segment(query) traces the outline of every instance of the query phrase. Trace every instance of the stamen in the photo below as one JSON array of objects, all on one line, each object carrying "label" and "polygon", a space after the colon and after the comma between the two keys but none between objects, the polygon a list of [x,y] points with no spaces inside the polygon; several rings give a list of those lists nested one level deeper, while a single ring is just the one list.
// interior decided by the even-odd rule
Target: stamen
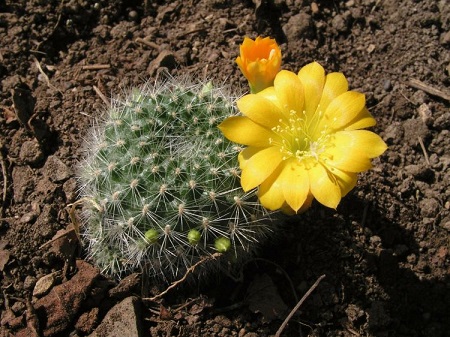
[{"label": "stamen", "polygon": [[289,110],[289,118],[287,124],[280,119],[278,124],[270,129],[279,136],[279,141],[269,138],[269,144],[273,146],[277,146],[283,155],[283,160],[294,157],[300,162],[309,158],[312,158],[318,161],[322,153],[325,149],[325,144],[329,142],[329,136],[327,127],[321,130],[316,129],[321,126],[319,122],[322,118],[323,112],[319,110],[316,114],[309,117],[304,109],[300,114],[293,110]]}]

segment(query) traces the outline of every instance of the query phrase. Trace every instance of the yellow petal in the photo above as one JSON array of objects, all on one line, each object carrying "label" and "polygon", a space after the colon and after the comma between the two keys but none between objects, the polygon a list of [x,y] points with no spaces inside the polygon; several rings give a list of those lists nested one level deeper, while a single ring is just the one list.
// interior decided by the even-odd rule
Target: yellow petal
[{"label": "yellow petal", "polygon": [[309,193],[303,205],[297,212],[297,214],[300,214],[304,212],[311,207],[312,203],[314,199],[314,195],[313,197],[312,193]]},{"label": "yellow petal", "polygon": [[342,131],[336,132],[332,141],[333,146],[326,150],[323,155],[328,158],[326,162],[329,166],[337,168],[344,171],[353,172],[360,172],[368,170],[372,167],[370,160],[370,158],[374,158],[382,154],[387,148],[386,144],[384,142],[379,136],[372,132],[365,130],[356,130],[352,131]]},{"label": "yellow petal", "polygon": [[316,199],[322,204],[335,210],[341,199],[341,190],[339,186],[334,177],[322,164],[318,163],[309,170],[309,175],[311,192]]},{"label": "yellow petal", "polygon": [[267,99],[256,94],[250,94],[244,96],[237,101],[237,105],[240,111],[254,122],[266,128],[270,129],[280,124],[280,120],[284,120],[282,113],[278,107]]},{"label": "yellow petal", "polygon": [[313,62],[301,68],[298,74],[298,76],[303,86],[304,90],[304,95],[305,99],[304,106],[308,119],[311,119],[316,110],[321,98],[322,93],[325,81],[325,73],[324,69],[318,62]]},{"label": "yellow petal", "polygon": [[338,130],[342,128],[355,119],[361,112],[365,106],[365,97],[363,94],[353,91],[347,91],[340,95],[336,98],[330,102],[320,123],[319,129],[325,129],[330,128],[333,130]]},{"label": "yellow petal", "polygon": [[276,93],[276,95],[281,105],[282,109],[288,119],[289,115],[292,110],[300,114],[303,112],[304,98],[304,93],[302,84],[298,77],[295,73],[289,71],[283,70],[276,75],[274,82],[274,86]]},{"label": "yellow petal", "polygon": [[343,127],[356,118],[359,114],[363,110],[366,103],[366,99],[363,94],[355,91],[347,91],[340,95],[332,101],[330,103],[325,111],[325,114],[322,120],[322,125],[326,125],[334,130],[337,130]]},{"label": "yellow petal", "polygon": [[348,90],[348,84],[347,80],[343,74],[335,72],[328,74],[325,78],[325,82],[323,90],[321,99],[319,105],[321,111],[324,112],[328,106],[331,101],[340,95]]},{"label": "yellow petal", "polygon": [[265,98],[271,102],[278,107],[281,112],[282,108],[282,107],[280,102],[276,94],[275,88],[272,86],[258,92],[258,96]]},{"label": "yellow petal", "polygon": [[311,206],[314,199],[314,196],[310,193],[309,193],[306,199],[301,208],[296,211],[293,210],[286,202],[282,205],[280,209],[283,214],[290,215],[301,214],[308,210]]},{"label": "yellow petal", "polygon": [[266,147],[270,146],[270,139],[274,140],[278,138],[276,134],[254,122],[248,118],[243,116],[233,116],[224,120],[218,127],[227,139],[233,142],[245,145],[259,147]]},{"label": "yellow petal", "polygon": [[239,153],[238,158],[239,165],[241,170],[245,169],[246,165],[250,158],[258,152],[262,150],[264,148],[256,147],[248,147],[244,149]]},{"label": "yellow petal", "polygon": [[364,155],[364,152],[356,150],[350,151],[347,149],[333,149],[326,152],[333,159],[325,161],[327,166],[350,172],[361,172],[369,170],[372,166],[370,159]]},{"label": "yellow petal", "polygon": [[350,152],[356,150],[363,152],[368,158],[374,158],[379,156],[387,150],[387,146],[380,136],[370,131],[366,130],[354,130],[352,131],[340,131],[335,133],[334,144],[338,147],[342,147],[346,148],[346,152]]},{"label": "yellow petal", "polygon": [[363,108],[359,114],[351,121],[344,128],[344,130],[348,131],[366,128],[376,125],[376,120],[375,120],[367,109],[368,108]]},{"label": "yellow petal", "polygon": [[281,212],[287,215],[292,216],[290,215],[295,215],[296,213],[286,202],[279,208]]},{"label": "yellow petal", "polygon": [[273,211],[281,208],[285,202],[283,191],[282,187],[279,181],[279,176],[284,166],[285,165],[281,164],[275,170],[267,179],[262,182],[258,190],[258,195],[260,203],[266,208]]},{"label": "yellow petal", "polygon": [[341,171],[341,170],[334,168],[332,170],[332,174],[335,176],[336,180],[339,185],[341,189],[341,193],[342,197],[343,197],[349,193],[355,186],[357,181],[357,173]]},{"label": "yellow petal", "polygon": [[270,148],[265,148],[257,152],[246,161],[245,166],[242,170],[241,177],[241,185],[245,192],[261,184],[267,177],[273,173],[282,160],[282,155],[280,151],[277,147],[268,147]]},{"label": "yellow petal", "polygon": [[303,165],[298,165],[295,161],[291,161],[285,165],[283,171],[281,172],[279,180],[283,190],[283,194],[286,201],[289,206],[296,212],[302,207],[309,193],[310,187],[309,176],[307,171]]}]

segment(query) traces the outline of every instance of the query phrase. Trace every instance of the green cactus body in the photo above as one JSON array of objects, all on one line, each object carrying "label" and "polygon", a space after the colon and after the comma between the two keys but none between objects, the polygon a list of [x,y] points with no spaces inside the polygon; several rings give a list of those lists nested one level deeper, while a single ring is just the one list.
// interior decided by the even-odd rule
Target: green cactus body
[{"label": "green cactus body", "polygon": [[236,114],[231,99],[210,84],[192,84],[171,79],[154,87],[147,86],[134,90],[123,100],[114,100],[104,122],[93,127],[91,139],[86,143],[84,161],[80,164],[79,175],[81,195],[85,199],[83,239],[86,244],[88,257],[106,273],[119,277],[138,268],[146,268],[152,275],[159,275],[168,280],[181,275],[192,265],[201,259],[216,252],[237,256],[254,249],[256,243],[270,232],[267,226],[268,212],[258,204],[255,191],[244,192],[240,187],[237,155],[240,149],[223,137],[217,126],[225,117]]}]

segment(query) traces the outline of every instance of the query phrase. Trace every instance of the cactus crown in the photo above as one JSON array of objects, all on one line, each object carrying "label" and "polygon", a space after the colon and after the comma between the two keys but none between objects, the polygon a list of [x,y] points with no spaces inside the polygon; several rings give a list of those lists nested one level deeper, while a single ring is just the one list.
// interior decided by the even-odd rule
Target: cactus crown
[{"label": "cactus crown", "polygon": [[220,252],[237,256],[253,249],[256,243],[270,231],[263,220],[268,218],[268,212],[258,204],[254,190],[245,193],[240,186],[236,156],[240,149],[223,137],[216,126],[225,118],[236,113],[232,100],[210,83],[194,84],[172,78],[162,83],[152,86],[148,84],[132,91],[124,100],[113,100],[105,120],[92,128],[92,137],[86,142],[84,159],[79,168],[79,175],[81,196],[90,201],[84,205],[84,240],[86,244],[89,258],[106,273],[119,277],[137,268],[146,268],[152,275],[159,275],[168,280],[181,275],[198,260],[215,252]]}]

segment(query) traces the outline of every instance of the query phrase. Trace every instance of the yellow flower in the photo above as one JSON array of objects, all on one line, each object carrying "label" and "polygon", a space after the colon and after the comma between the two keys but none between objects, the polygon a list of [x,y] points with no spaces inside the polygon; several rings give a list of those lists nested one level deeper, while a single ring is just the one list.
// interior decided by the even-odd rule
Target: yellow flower
[{"label": "yellow flower", "polygon": [[241,171],[241,185],[245,191],[259,186],[258,194],[261,204],[271,210],[280,209],[286,213],[300,212],[308,208],[314,198],[327,207],[336,208],[341,199],[355,186],[358,172],[366,171],[371,168],[371,159],[379,156],[388,148],[383,140],[373,132],[361,129],[373,126],[377,123],[365,106],[365,95],[354,91],[348,91],[348,83],[343,74],[334,72],[327,75],[320,64],[313,62],[303,67],[298,74],[284,70],[278,73],[274,81],[274,85],[256,94],[245,95],[237,101],[237,106],[244,116],[232,116],[223,121],[219,126],[225,137],[234,142],[248,146],[238,155]]},{"label": "yellow flower", "polygon": [[273,81],[276,75],[280,71],[281,63],[281,50],[274,39],[257,37],[255,41],[246,37],[240,47],[240,56],[237,57],[236,62],[249,83],[250,87],[252,93],[256,93],[268,87],[273,85]]}]

